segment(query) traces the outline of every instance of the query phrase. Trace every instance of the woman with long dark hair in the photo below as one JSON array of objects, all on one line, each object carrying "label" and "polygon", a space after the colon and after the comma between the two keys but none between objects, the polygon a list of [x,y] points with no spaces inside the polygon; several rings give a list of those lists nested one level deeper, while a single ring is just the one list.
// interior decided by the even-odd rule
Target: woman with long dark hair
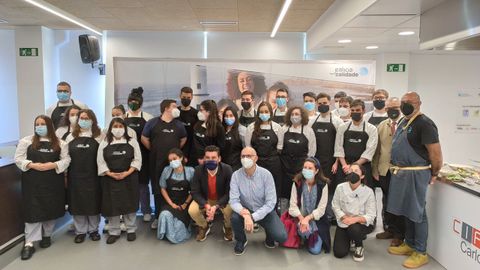
[{"label": "woman with long dark hair", "polygon": [[240,137],[238,129],[239,124],[238,121],[237,111],[232,107],[229,106],[224,109],[222,116],[222,123],[225,130],[225,148],[223,152],[222,161],[227,164],[231,166],[234,171],[242,167],[240,159],[240,154],[243,147]]},{"label": "woman with long dark hair", "polygon": [[194,129],[194,146],[196,150],[195,156],[199,161],[200,165],[203,158],[205,147],[209,145],[214,145],[220,148],[222,153],[223,153],[225,146],[225,132],[218,115],[217,107],[215,101],[211,100],[204,100],[200,105],[200,109],[198,113],[198,117],[199,121],[195,124]]},{"label": "woman with long dark hair", "polygon": [[76,105],[72,105],[66,109],[65,114],[61,120],[60,123],[59,127],[56,129],[55,133],[58,138],[64,141],[65,141],[68,136],[69,135],[70,135],[74,128],[77,123],[78,117],[78,113],[81,109],[80,107]]}]

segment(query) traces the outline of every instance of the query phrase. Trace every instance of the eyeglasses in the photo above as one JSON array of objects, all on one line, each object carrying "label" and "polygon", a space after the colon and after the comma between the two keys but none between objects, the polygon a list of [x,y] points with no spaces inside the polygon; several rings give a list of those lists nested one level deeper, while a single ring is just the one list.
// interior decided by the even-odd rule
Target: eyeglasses
[{"label": "eyeglasses", "polygon": [[257,155],[241,155],[242,160],[244,158],[250,158],[250,159],[256,156]]},{"label": "eyeglasses", "polygon": [[58,93],[69,93],[69,90],[57,90]]}]

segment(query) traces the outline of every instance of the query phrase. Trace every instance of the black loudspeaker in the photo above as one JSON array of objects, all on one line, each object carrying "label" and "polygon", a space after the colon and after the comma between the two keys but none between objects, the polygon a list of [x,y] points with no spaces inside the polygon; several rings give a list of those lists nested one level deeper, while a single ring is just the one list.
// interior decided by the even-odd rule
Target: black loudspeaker
[{"label": "black loudspeaker", "polygon": [[90,63],[94,63],[95,61],[99,60],[100,56],[100,52],[98,40],[95,36],[93,36],[85,34],[86,35],[80,35],[79,38],[79,43],[80,51],[82,62],[86,64]]}]

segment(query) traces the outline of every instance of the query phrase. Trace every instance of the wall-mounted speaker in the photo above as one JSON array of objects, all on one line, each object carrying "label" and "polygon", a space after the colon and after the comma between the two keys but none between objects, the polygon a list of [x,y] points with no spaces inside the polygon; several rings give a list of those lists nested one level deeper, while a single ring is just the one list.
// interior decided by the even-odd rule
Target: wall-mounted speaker
[{"label": "wall-mounted speaker", "polygon": [[80,51],[82,62],[86,64],[93,63],[98,60],[99,60],[100,56],[100,50],[98,40],[95,36],[93,36],[85,34],[86,35],[80,35],[79,37],[79,41]]}]

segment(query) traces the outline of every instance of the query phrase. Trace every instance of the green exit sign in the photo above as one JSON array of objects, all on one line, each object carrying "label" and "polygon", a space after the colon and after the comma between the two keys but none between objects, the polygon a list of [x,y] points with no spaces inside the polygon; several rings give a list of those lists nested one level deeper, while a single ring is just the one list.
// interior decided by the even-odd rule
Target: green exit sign
[{"label": "green exit sign", "polygon": [[20,48],[19,51],[19,55],[22,56],[38,56],[38,48]]},{"label": "green exit sign", "polygon": [[387,72],[405,72],[406,68],[406,64],[387,64]]}]

